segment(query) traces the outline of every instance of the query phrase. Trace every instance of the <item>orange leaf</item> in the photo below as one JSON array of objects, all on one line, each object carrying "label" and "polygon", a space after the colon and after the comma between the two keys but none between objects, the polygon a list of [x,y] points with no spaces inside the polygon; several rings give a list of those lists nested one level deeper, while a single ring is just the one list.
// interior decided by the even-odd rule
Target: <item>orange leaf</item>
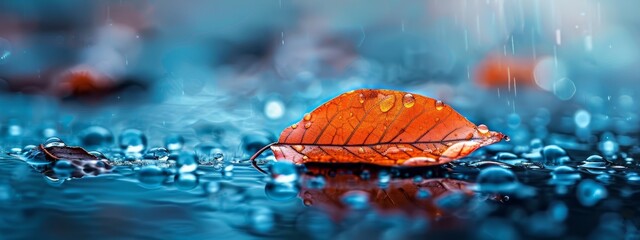
[{"label": "orange leaf", "polygon": [[335,163],[364,163],[388,166],[425,166],[438,165],[464,157],[479,148],[499,141],[506,137],[501,133],[489,131],[485,125],[476,126],[444,103],[420,95],[390,90],[361,89],[345,93],[329,101],[303,117],[300,121],[285,129],[281,134],[278,142],[270,146],[277,160],[284,160],[299,164],[310,162]]}]

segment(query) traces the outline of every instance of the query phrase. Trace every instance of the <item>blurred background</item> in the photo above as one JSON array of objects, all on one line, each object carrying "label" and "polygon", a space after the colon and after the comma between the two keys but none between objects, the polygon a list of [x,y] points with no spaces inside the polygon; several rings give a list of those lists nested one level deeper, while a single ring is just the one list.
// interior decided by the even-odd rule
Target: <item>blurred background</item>
[{"label": "blurred background", "polygon": [[638,41],[640,20],[635,16],[636,2],[598,1],[469,0],[461,1],[241,1],[194,1],[187,3],[164,1],[65,1],[59,2],[3,1],[0,6],[0,102],[5,129],[14,121],[26,126],[42,124],[71,126],[86,121],[118,128],[137,127],[152,135],[160,132],[184,130],[184,126],[232,125],[240,131],[247,128],[263,128],[275,134],[321,103],[343,92],[359,88],[388,88],[418,93],[447,102],[474,121],[481,121],[493,129],[510,132],[516,141],[527,141],[531,136],[546,137],[545,124],[588,141],[591,131],[614,130],[624,134],[639,128],[635,105],[640,47]]},{"label": "blurred background", "polygon": [[[0,151],[24,157],[29,165],[0,156],[0,239],[51,238],[55,239],[116,237],[171,239],[192,238],[327,238],[350,239],[366,236],[395,239],[425,233],[427,226],[446,232],[438,238],[473,236],[480,239],[555,238],[568,237],[606,239],[639,236],[637,197],[640,180],[637,160],[640,156],[638,105],[640,65],[640,1],[562,0],[425,0],[281,0],[149,1],[101,0],[36,1],[0,0]],[[360,88],[380,88],[407,91],[442,100],[474,122],[508,134],[512,140],[480,149],[471,158],[409,175],[393,170],[361,171],[355,181],[382,192],[387,191],[371,181],[391,181],[391,188],[402,185],[397,196],[411,200],[402,188],[412,187],[417,202],[436,201],[432,218],[417,219],[397,213],[380,217],[371,211],[358,211],[376,203],[361,191],[339,192],[355,189],[349,177],[300,174],[296,166],[270,162],[273,174],[265,178],[247,165],[246,159],[261,147],[277,140],[279,132],[319,105],[341,93]],[[59,137],[70,146],[79,145],[115,162],[131,163],[100,177],[71,180],[44,178],[28,154],[39,144],[64,145]],[[355,216],[346,211],[318,211],[300,187],[315,194],[325,187],[338,190],[325,201],[355,210]],[[457,189],[475,179],[478,185],[500,195],[476,195],[470,200]],[[441,227],[441,208],[458,217],[462,231]],[[69,168],[55,164],[55,174],[69,173]],[[338,212],[349,216],[339,220],[327,216]],[[153,163],[146,167],[134,166],[151,159]],[[83,175],[98,175],[84,168]],[[454,185],[454,194],[444,195]],[[439,183],[432,178],[447,178]]]}]

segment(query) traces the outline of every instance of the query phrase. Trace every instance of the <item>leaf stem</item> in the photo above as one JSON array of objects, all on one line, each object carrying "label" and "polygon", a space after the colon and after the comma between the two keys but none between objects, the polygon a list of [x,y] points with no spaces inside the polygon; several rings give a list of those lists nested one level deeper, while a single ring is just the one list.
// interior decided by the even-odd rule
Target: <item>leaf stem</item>
[{"label": "leaf stem", "polygon": [[258,151],[250,158],[251,164],[255,169],[264,174],[268,174],[267,172],[259,167],[257,163],[256,158],[272,146],[278,143],[276,141],[265,146]]}]

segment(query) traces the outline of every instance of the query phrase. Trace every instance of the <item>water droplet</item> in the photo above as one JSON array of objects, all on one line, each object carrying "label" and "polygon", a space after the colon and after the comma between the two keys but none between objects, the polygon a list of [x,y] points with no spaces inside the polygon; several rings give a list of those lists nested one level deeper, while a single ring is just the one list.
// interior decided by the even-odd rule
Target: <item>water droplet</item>
[{"label": "water droplet", "polygon": [[293,183],[287,184],[282,183],[268,182],[265,186],[265,193],[269,199],[276,201],[288,201],[294,199],[298,195],[299,189],[298,185]]},{"label": "water droplet", "polygon": [[591,117],[590,113],[584,110],[578,110],[574,115],[574,121],[577,127],[578,126],[580,128],[585,128],[589,125],[591,121]]},{"label": "water droplet", "polygon": [[482,124],[480,124],[479,126],[478,124],[477,130],[482,134],[487,134],[489,131],[488,127],[486,125]]},{"label": "water droplet", "polygon": [[222,173],[225,178],[231,178],[233,175],[234,165],[232,164],[231,164],[224,166],[224,168],[222,169]]},{"label": "water droplet", "polygon": [[435,102],[435,106],[436,110],[440,111],[441,110],[444,108],[444,103],[442,101],[438,100]]},{"label": "water droplet", "polygon": [[258,233],[266,234],[271,232],[276,226],[276,221],[275,214],[268,208],[261,207],[252,210],[249,214],[248,221],[247,225],[254,231]]},{"label": "water droplet", "polygon": [[612,156],[616,154],[619,150],[619,144],[613,140],[611,139],[606,139],[598,143],[598,149],[603,155],[608,156]]},{"label": "water droplet", "polygon": [[78,170],[78,168],[69,161],[67,160],[58,160],[55,164],[53,168],[55,174],[58,178],[59,179],[66,179],[71,177],[74,172]]},{"label": "water droplet", "polygon": [[388,110],[392,109],[395,104],[395,95],[388,95],[382,99],[379,105],[380,110],[384,113],[390,111]]},{"label": "water droplet", "polygon": [[518,159],[517,155],[516,155],[512,153],[506,152],[501,152],[496,155],[496,160],[501,161],[509,161]]},{"label": "water droplet", "polygon": [[606,188],[600,184],[593,180],[589,179],[585,179],[578,185],[576,193],[579,201],[583,206],[590,207],[595,205],[601,200],[606,198],[608,194]]},{"label": "water droplet", "polygon": [[199,163],[204,164],[213,164],[214,167],[218,169],[221,168],[224,161],[224,152],[222,149],[218,148],[216,144],[208,142],[198,144],[195,148],[195,153],[197,157]]},{"label": "water droplet", "polygon": [[365,99],[364,94],[360,93],[359,96],[359,101],[362,105],[364,103]]},{"label": "water droplet", "polygon": [[639,175],[635,172],[630,172],[625,175],[627,182],[634,184],[640,184],[640,175]]},{"label": "water droplet", "polygon": [[303,118],[306,122],[307,121],[311,120],[311,114],[310,113],[306,113]]},{"label": "water droplet", "polygon": [[181,135],[177,134],[168,134],[164,139],[164,144],[166,149],[173,152],[174,151],[178,151],[182,149],[184,145],[185,140],[184,139]]},{"label": "water droplet", "polygon": [[573,81],[568,78],[563,78],[553,83],[553,91],[556,96],[557,97],[561,100],[567,100],[571,99],[574,95],[576,91],[576,87]]},{"label": "water droplet", "polygon": [[305,184],[307,188],[312,189],[322,189],[326,185],[326,181],[324,177],[322,175],[318,175],[316,176],[309,176],[306,180]]},{"label": "water droplet", "polygon": [[153,148],[148,150],[145,155],[144,158],[147,159],[152,159],[161,161],[165,161],[168,160],[169,156],[170,155],[168,150],[162,147],[157,147],[159,148]]},{"label": "water droplet", "polygon": [[519,115],[515,113],[512,113],[508,115],[507,120],[507,124],[510,128],[514,129],[519,127],[521,123],[521,120],[520,115]]},{"label": "water droplet", "polygon": [[308,160],[309,158],[309,157],[305,155],[301,158],[304,160]]},{"label": "water droplet", "polygon": [[349,207],[349,208],[357,210],[362,210],[368,208],[369,204],[369,197],[370,199],[369,193],[362,191],[354,190],[352,190],[342,195],[341,199],[342,203]]},{"label": "water droplet", "polygon": [[601,155],[590,155],[584,162],[583,160],[583,164],[578,166],[579,168],[592,169],[598,169],[605,170],[608,164]]},{"label": "water droplet", "polygon": [[271,180],[277,183],[292,183],[298,180],[298,176],[297,167],[291,162],[280,161],[274,163],[269,167]]},{"label": "water droplet", "polygon": [[514,173],[509,170],[499,167],[492,166],[481,170],[478,176],[476,181],[478,185],[478,190],[483,192],[498,193],[505,193],[514,191],[519,185],[518,181]]},{"label": "water droplet", "polygon": [[99,149],[111,146],[114,140],[113,134],[107,129],[103,127],[99,126],[91,126],[81,131],[78,135],[80,140],[80,144],[84,147],[88,149]]},{"label": "water droplet", "polygon": [[298,125],[296,124],[292,124],[291,127],[292,129],[296,129]]},{"label": "water droplet", "polygon": [[304,150],[305,147],[301,145],[293,145],[294,150],[295,150],[300,153]]},{"label": "water droplet", "polygon": [[59,138],[56,137],[52,137],[48,139],[43,143],[43,145],[45,148],[52,147],[63,147],[67,145]]},{"label": "water droplet", "polygon": [[175,176],[174,181],[175,184],[178,189],[183,190],[190,190],[196,188],[199,184],[199,176],[193,173],[180,173]]},{"label": "water droplet", "polygon": [[281,100],[277,99],[270,99],[265,103],[264,108],[264,113],[267,118],[275,120],[281,118],[284,114],[286,109],[285,105]]},{"label": "water droplet", "polygon": [[198,166],[197,164],[196,155],[192,152],[184,151],[179,153],[178,158],[176,162],[178,170],[181,173],[192,172],[196,170]]},{"label": "water droplet", "polygon": [[388,172],[384,171],[380,171],[378,174],[378,183],[381,187],[385,187],[389,184],[391,179],[391,175]]},{"label": "water droplet", "polygon": [[307,122],[305,125],[305,128],[308,128],[306,129],[310,128],[312,123],[311,122]]},{"label": "water droplet", "polygon": [[127,153],[140,153],[146,149],[147,143],[147,139],[145,135],[139,130],[135,129],[127,129],[122,132],[119,137],[119,143],[121,148]]},{"label": "water droplet", "polygon": [[358,152],[362,154],[363,153],[365,152],[364,148],[360,147],[358,150]]},{"label": "water droplet", "polygon": [[570,167],[566,166],[560,166],[556,168],[551,172],[552,178],[550,182],[550,183],[556,185],[572,185],[577,181],[581,179],[581,177],[579,173],[574,169]]},{"label": "water droplet", "polygon": [[565,150],[555,145],[548,145],[543,148],[541,153],[543,158],[544,164],[546,164],[552,166],[563,165],[570,161],[570,159],[567,155]]},{"label": "water droplet", "polygon": [[416,198],[419,199],[427,199],[431,197],[432,195],[431,191],[429,189],[423,188],[419,188],[417,192],[416,193]]},{"label": "water droplet", "polygon": [[138,176],[138,180],[141,186],[151,189],[155,188],[159,188],[165,180],[166,176],[162,169],[156,166],[148,165],[150,166],[145,166],[140,169],[137,174]]},{"label": "water droplet", "polygon": [[404,107],[409,108],[413,107],[415,104],[415,97],[411,94],[408,93],[404,95],[403,99],[403,103]]}]

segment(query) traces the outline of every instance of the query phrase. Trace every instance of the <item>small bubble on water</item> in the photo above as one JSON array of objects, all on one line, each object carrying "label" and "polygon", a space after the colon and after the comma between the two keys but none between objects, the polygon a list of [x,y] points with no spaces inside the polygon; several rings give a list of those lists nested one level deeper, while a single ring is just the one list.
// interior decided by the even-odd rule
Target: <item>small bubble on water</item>
[{"label": "small bubble on water", "polygon": [[170,155],[169,151],[163,147],[155,147],[157,148],[152,148],[147,151],[144,157],[146,159],[151,159],[155,160],[164,161],[168,160]]},{"label": "small bubble on water", "polygon": [[342,203],[349,207],[349,208],[357,210],[360,210],[368,208],[369,204],[369,197],[370,199],[369,193],[362,191],[356,190],[352,190],[342,195],[341,199]]},{"label": "small bubble on water", "polygon": [[552,178],[550,182],[551,184],[558,185],[572,185],[577,181],[581,179],[580,175],[574,168],[566,166],[560,166],[556,168],[551,172],[551,174]]},{"label": "small bubble on water", "polygon": [[276,162],[270,165],[270,174],[271,180],[277,183],[290,183],[294,182],[298,180],[298,175],[297,168],[294,163],[281,161],[280,162]]},{"label": "small bubble on water", "polygon": [[496,155],[496,160],[501,161],[507,161],[514,160],[518,159],[518,156],[512,153],[508,152],[501,152],[497,154]]},{"label": "small bubble on water", "polygon": [[146,148],[147,144],[147,137],[140,130],[134,129],[127,129],[122,132],[119,137],[119,141],[120,147],[123,150],[127,153],[139,153],[143,152]]},{"label": "small bubble on water", "polygon": [[556,145],[548,145],[543,148],[541,152],[544,162],[544,164],[554,166],[563,165],[570,161],[570,159],[567,155],[566,151],[558,146]]},{"label": "small bubble on water", "polygon": [[478,184],[478,190],[483,192],[500,193],[507,193],[513,191],[520,185],[514,173],[510,170],[499,167],[492,166],[481,170],[475,182]]},{"label": "small bubble on water", "polygon": [[575,95],[576,91],[576,87],[574,83],[571,79],[567,78],[563,78],[553,83],[553,92],[556,97],[561,100],[565,101],[571,99]]},{"label": "small bubble on water", "polygon": [[586,179],[581,182],[578,185],[576,193],[579,201],[583,206],[590,207],[595,205],[601,200],[606,198],[608,193],[605,187],[591,179]]},{"label": "small bubble on water", "polygon": [[99,126],[91,126],[79,132],[78,136],[80,140],[80,144],[84,147],[90,149],[98,149],[108,147],[113,144],[114,138],[112,133],[107,129],[103,127]]},{"label": "small bubble on water", "polygon": [[608,164],[602,156],[598,155],[591,155],[580,165],[578,165],[579,168],[592,169],[602,169],[602,170],[606,169]]},{"label": "small bubble on water", "polygon": [[183,137],[181,135],[177,134],[168,134],[164,139],[164,144],[166,149],[170,151],[178,151],[182,149],[184,145],[185,141]]},{"label": "small bubble on water", "polygon": [[43,145],[45,148],[52,147],[63,147],[67,145],[59,138],[55,137],[50,137],[52,138],[48,138],[43,144]]}]

